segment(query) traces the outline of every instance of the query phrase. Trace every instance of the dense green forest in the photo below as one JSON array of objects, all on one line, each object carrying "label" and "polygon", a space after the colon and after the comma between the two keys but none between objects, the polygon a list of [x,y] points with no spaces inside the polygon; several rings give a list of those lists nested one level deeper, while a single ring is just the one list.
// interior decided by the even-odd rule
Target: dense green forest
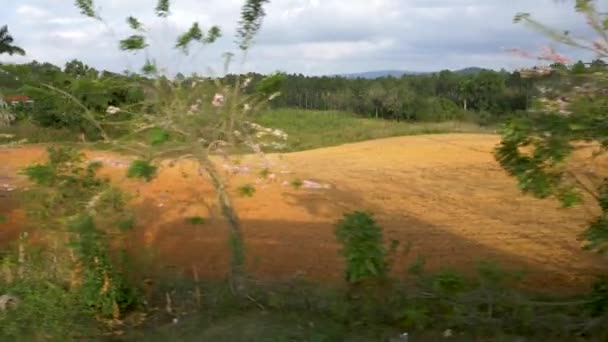
[{"label": "dense green forest", "polygon": [[[471,74],[447,71],[418,75],[405,75],[400,78],[386,77],[376,79],[306,76],[299,74],[282,74],[281,95],[269,103],[272,108],[291,108],[321,110],[338,110],[352,112],[364,117],[372,117],[390,120],[418,122],[435,122],[457,120],[469,121],[484,125],[497,123],[534,107],[533,99],[539,95],[539,87],[544,83],[551,85],[559,84],[569,74],[586,74],[605,69],[605,65],[600,59],[588,64],[581,62],[568,66],[553,63],[552,71],[540,77],[529,77],[519,72],[483,70]],[[0,92],[5,95],[27,95],[35,101],[32,106],[18,106],[18,119],[28,119],[42,126],[73,129],[92,132],[80,114],[81,109],[76,103],[49,91],[50,86],[64,91],[77,99],[94,113],[104,113],[109,106],[132,109],[134,113],[145,96],[145,84],[152,81],[142,75],[126,72],[120,74],[107,71],[99,71],[77,60],[72,60],[62,68],[48,63],[33,62],[19,65],[1,65]],[[244,91],[254,93],[258,83],[264,79],[264,75],[252,73],[243,76],[251,79],[251,86]],[[203,78],[195,74],[187,77],[179,73],[174,79],[175,82],[191,83]],[[224,84],[232,84],[238,75],[228,75],[219,80]]]}]

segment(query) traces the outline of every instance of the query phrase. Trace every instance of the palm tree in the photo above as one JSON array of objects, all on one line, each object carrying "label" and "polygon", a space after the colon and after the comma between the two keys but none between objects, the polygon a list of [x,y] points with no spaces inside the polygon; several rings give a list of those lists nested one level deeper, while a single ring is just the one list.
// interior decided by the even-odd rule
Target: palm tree
[{"label": "palm tree", "polygon": [[0,55],[6,53],[10,55],[16,54],[21,55],[25,55],[25,51],[21,48],[17,46],[12,45],[14,40],[12,36],[8,33],[8,28],[5,24],[5,26],[0,27]]}]

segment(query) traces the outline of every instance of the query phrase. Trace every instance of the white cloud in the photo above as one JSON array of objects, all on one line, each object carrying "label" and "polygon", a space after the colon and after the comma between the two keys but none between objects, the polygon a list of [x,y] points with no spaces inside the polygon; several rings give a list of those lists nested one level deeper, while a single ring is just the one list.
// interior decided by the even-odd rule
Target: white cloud
[{"label": "white cloud", "polygon": [[89,20],[85,18],[75,17],[53,17],[55,18],[51,18],[46,21],[48,24],[55,25],[65,25],[69,26],[71,25],[86,24]]},{"label": "white cloud", "polygon": [[41,8],[34,6],[26,5],[22,5],[17,8],[16,13],[21,16],[25,17],[27,19],[40,19],[48,16],[49,14],[47,11]]},{"label": "white cloud", "polygon": [[[575,32],[583,30],[585,21],[572,11],[573,3],[549,0],[272,0],[268,6],[265,22],[246,66],[261,72],[280,70],[317,74],[351,72],[379,69],[433,70],[471,66],[510,68],[529,62],[516,59],[504,52],[504,48],[538,49],[549,41],[541,35],[511,22],[516,12],[529,12],[548,24]],[[172,16],[166,23],[154,16],[154,2],[149,0],[96,0],[103,16],[107,21],[107,27],[91,19],[82,17],[70,0],[8,0],[0,15],[0,22],[6,22],[17,43],[27,50],[29,58],[61,64],[75,57],[97,67],[119,71],[138,64],[142,58],[127,57],[132,61],[126,64],[126,55],[117,49],[117,40],[131,34],[125,23],[125,16],[134,15],[149,25],[152,37],[150,53],[162,64],[171,66],[175,71],[204,73],[207,67],[221,70],[223,51],[235,51],[234,32],[243,0],[182,0],[173,2]],[[219,24],[225,36],[213,46],[194,48],[190,57],[175,59],[176,53],[165,54],[163,48],[172,48],[175,37],[189,27],[193,21],[198,21],[203,29]],[[18,57],[1,56],[2,60],[15,61]]]}]

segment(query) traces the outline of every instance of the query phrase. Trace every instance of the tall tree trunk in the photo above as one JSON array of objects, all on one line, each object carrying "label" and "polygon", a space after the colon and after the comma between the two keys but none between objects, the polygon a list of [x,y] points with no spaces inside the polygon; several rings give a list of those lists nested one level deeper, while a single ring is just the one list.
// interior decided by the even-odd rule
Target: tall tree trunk
[{"label": "tall tree trunk", "polygon": [[230,280],[232,289],[235,293],[242,294],[245,290],[245,265],[244,240],[242,234],[241,224],[238,216],[233,206],[225,185],[220,175],[215,166],[206,153],[201,152],[198,159],[204,169],[209,175],[215,190],[218,196],[218,201],[220,205],[222,214],[228,223],[230,231],[230,243],[231,259]]},{"label": "tall tree trunk", "polygon": [[375,118],[378,119],[379,115],[378,107],[376,105],[375,110]]},{"label": "tall tree trunk", "polygon": [[467,111],[468,109],[468,103],[466,97],[463,101],[463,105],[464,111]]}]

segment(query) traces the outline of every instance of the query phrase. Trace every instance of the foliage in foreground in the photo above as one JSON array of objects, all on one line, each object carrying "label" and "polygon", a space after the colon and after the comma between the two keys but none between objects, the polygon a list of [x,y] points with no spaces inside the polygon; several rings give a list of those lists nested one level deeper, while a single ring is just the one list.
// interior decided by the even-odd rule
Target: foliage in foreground
[{"label": "foliage in foreground", "polygon": [[0,310],[0,340],[12,341],[37,340],[42,341],[62,339],[68,341],[86,339],[101,333],[90,310],[82,301],[78,292],[70,291],[61,278],[53,271],[56,266],[52,263],[50,258],[34,248],[26,248],[27,261],[20,263],[16,254],[6,254],[0,260],[3,271],[0,280],[0,294],[7,294],[19,299],[18,305],[14,308],[6,310]]},{"label": "foliage in foreground", "polygon": [[[185,341],[195,341],[203,339],[220,340],[339,341],[343,340],[364,341],[383,341],[407,331],[412,339],[420,338],[443,339],[446,333],[459,340],[517,338],[535,339],[572,340],[578,338],[601,341],[607,337],[604,327],[608,320],[605,305],[600,313],[594,309],[607,299],[605,290],[596,292],[594,296],[557,299],[539,298],[514,289],[522,278],[517,272],[507,271],[486,260],[478,265],[478,274],[474,277],[466,277],[455,271],[443,270],[436,273],[428,273],[421,268],[404,280],[392,280],[391,287],[370,287],[354,296],[343,288],[322,286],[299,280],[282,283],[256,283],[251,285],[250,298],[245,299],[232,293],[224,283],[204,282],[200,283],[173,275],[157,289],[158,307],[164,307],[164,293],[172,293],[173,316],[167,318],[165,313],[152,314],[145,326],[130,332],[125,339],[134,338],[159,341],[178,338]],[[203,302],[198,305],[192,294],[197,287],[205,294]],[[163,324],[172,317],[179,317],[178,324]],[[598,281],[598,287],[607,285]]]},{"label": "foliage in foreground", "polygon": [[[480,338],[549,338],[563,340],[585,337],[594,340],[607,339],[604,327],[608,322],[608,286],[606,280],[598,281],[591,296],[557,299],[537,298],[516,289],[522,278],[517,272],[506,271],[490,261],[480,262],[476,277],[466,277],[455,271],[447,269],[434,273],[427,272],[419,258],[411,267],[408,278],[386,279],[387,274],[367,268],[361,274],[366,277],[367,288],[355,296],[347,289],[337,287],[331,288],[296,280],[285,283],[249,283],[248,298],[234,293],[228,283],[184,278],[180,275],[170,273],[156,279],[156,285],[147,296],[148,316],[141,326],[130,328],[128,324],[121,327],[126,335],[113,339],[126,341],[135,340],[163,341],[177,338],[184,341],[215,340],[271,340],[322,341],[349,340],[371,341],[384,340],[408,331],[410,338],[443,338],[446,334],[465,340]],[[0,338],[14,339],[29,336],[46,339],[80,340],[102,333],[92,320],[90,303],[82,301],[82,292],[74,292],[62,285],[62,279],[53,277],[51,258],[37,259],[35,253],[27,250],[31,263],[25,264],[23,278],[7,281],[6,272],[0,287],[3,292],[18,296],[23,303],[15,309],[0,313],[0,321],[5,329],[0,330]],[[369,260],[388,266],[390,254],[384,249],[379,227],[368,214],[354,211],[337,224],[337,230],[352,237],[353,231],[363,231],[374,236],[372,250],[377,251],[367,258],[345,259],[345,263],[365,263]],[[9,256],[3,259],[5,269],[13,270],[11,274],[17,277],[19,262],[17,258]],[[343,240],[352,247],[361,246],[351,239]],[[374,278],[390,282],[373,282]],[[30,325],[40,320],[43,325]],[[201,298],[196,293],[205,293]]]},{"label": "foliage in foreground", "polygon": [[[586,198],[598,204],[601,212],[582,235],[588,243],[586,248],[601,252],[608,252],[608,182],[606,168],[600,163],[593,165],[608,149],[608,103],[605,90],[608,83],[608,69],[604,63],[598,63],[587,70],[585,65],[578,65],[576,75],[569,75],[557,84],[547,84],[541,90],[536,109],[527,116],[510,121],[503,130],[502,141],[496,152],[497,159],[505,169],[517,179],[523,191],[541,198],[554,196],[566,206],[571,206],[579,203]],[[530,14],[519,14],[515,19],[547,34],[558,42],[578,48],[592,51],[601,59],[608,58],[608,15],[600,12],[595,0],[578,0],[574,9],[586,18],[593,32],[597,34],[598,39],[594,41],[579,40],[573,36],[545,26],[531,18]],[[529,71],[530,77],[547,74],[564,75],[562,64],[567,58],[549,50],[542,57],[555,63],[551,67],[539,68]]]},{"label": "foliage in foreground", "polygon": [[23,172],[34,185],[24,193],[24,202],[30,218],[38,228],[32,232],[42,241],[44,255],[56,261],[55,269],[61,282],[56,286],[63,286],[78,294],[78,300],[93,313],[103,318],[119,319],[125,312],[135,309],[140,303],[138,290],[129,284],[124,275],[121,264],[111,255],[110,244],[124,243],[126,222],[132,218],[126,208],[126,199],[123,193],[111,186],[108,180],[97,177],[97,172],[102,165],[98,162],[87,162],[82,154],[70,148],[48,148],[49,162],[26,167]]}]

